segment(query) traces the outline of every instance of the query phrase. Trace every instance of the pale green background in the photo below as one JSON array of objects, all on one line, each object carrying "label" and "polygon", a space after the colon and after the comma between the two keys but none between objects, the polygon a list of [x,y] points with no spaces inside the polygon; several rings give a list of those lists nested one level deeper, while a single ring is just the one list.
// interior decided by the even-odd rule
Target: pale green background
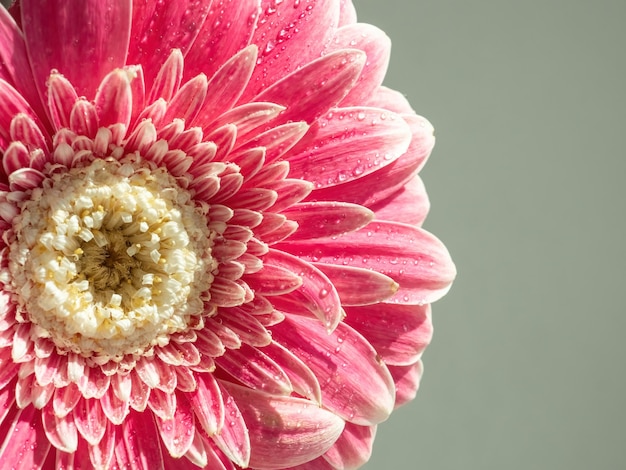
[{"label": "pale green background", "polygon": [[435,338],[425,355],[426,371],[418,398],[380,426],[373,457],[365,469],[490,470],[609,470],[626,468],[625,294],[626,260],[624,211],[626,167],[625,137],[626,133],[626,1],[506,0],[451,1],[355,0],[361,21],[377,24],[388,33],[394,43],[387,85],[405,92],[417,111],[430,119],[436,128],[437,146],[423,174],[433,207],[425,226],[446,242],[458,266],[459,276],[448,297],[434,306]]},{"label": "pale green background", "polygon": [[458,266],[459,277],[448,297],[435,305],[435,339],[425,356],[426,372],[417,401],[401,409],[380,427],[373,457],[365,470],[562,470],[617,470],[626,468],[625,344],[626,318],[624,305],[626,254],[624,213],[626,165],[625,150],[626,0],[516,0],[409,0],[355,0],[361,20],[383,27],[395,43],[387,84],[406,93],[416,109],[435,123],[438,145],[423,174],[433,205],[426,227],[446,242]]}]

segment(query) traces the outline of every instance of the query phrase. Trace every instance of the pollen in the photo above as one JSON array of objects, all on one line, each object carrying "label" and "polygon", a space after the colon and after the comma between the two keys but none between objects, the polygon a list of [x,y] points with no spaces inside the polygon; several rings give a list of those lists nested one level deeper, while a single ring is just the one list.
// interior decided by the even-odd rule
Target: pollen
[{"label": "pollen", "polygon": [[193,316],[203,315],[202,295],[209,289],[217,263],[211,255],[213,234],[209,231],[206,210],[196,206],[191,196],[164,170],[142,161],[135,154],[130,162],[96,159],[88,165],[50,176],[40,198],[21,202],[21,213],[14,224],[15,236],[10,248],[9,267],[12,278],[11,287],[20,307],[54,342],[58,349],[107,360],[121,361],[126,355],[144,353],[156,345],[166,344],[171,335],[185,329]]}]

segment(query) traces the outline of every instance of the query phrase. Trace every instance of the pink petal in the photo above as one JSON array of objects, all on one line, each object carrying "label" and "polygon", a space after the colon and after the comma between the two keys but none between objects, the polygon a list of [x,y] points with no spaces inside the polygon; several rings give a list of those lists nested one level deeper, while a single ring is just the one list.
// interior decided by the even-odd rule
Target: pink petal
[{"label": "pink petal", "polygon": [[8,83],[0,79],[0,149],[5,150],[8,146],[11,140],[10,130],[13,117],[21,113],[32,119],[35,123],[39,123],[39,120],[29,103],[19,94],[19,92]]},{"label": "pink petal", "polygon": [[305,134],[308,131],[309,127],[306,123],[297,121],[298,122],[292,122],[275,127],[257,136],[248,142],[237,142],[237,148],[238,152],[261,147],[265,148],[265,159],[267,164],[275,162],[293,147]]},{"label": "pink petal", "polygon": [[245,420],[251,430],[250,436],[251,446],[250,466],[254,468],[271,469],[281,469],[303,463],[322,455],[336,440],[344,428],[344,421],[334,414],[305,399],[286,396],[276,396],[234,385],[224,383],[239,405]]},{"label": "pink petal", "polygon": [[99,86],[96,94],[95,103],[99,121],[102,126],[106,126],[121,123],[128,129],[132,113],[132,93],[130,84],[132,79],[127,71],[120,69],[116,69],[107,75]]},{"label": "pink petal", "polygon": [[82,398],[82,395],[74,383],[70,383],[68,386],[56,389],[54,393],[53,401],[52,403],[55,415],[59,417],[66,417],[75,407]]},{"label": "pink petal", "polygon": [[92,103],[85,100],[79,99],[73,106],[70,116],[70,128],[77,134],[86,136],[92,139],[96,137],[97,131],[99,127],[99,123],[97,111],[95,107]]},{"label": "pink petal", "polygon": [[[106,429],[102,439],[95,445],[89,445],[87,449],[90,461],[95,468],[110,468],[114,458],[114,454],[116,439],[116,427],[110,422],[106,422]],[[82,447],[79,443],[79,449]]]},{"label": "pink petal", "polygon": [[[400,191],[389,198],[371,207],[376,213],[376,219],[398,222],[417,226],[421,226],[427,216],[430,206],[430,202],[423,183],[419,176],[415,175]],[[410,206],[411,210],[401,210]]]},{"label": "pink petal", "polygon": [[32,150],[48,150],[48,145],[45,137],[37,123],[35,121],[25,114],[20,113],[13,117],[10,127],[10,135],[13,141],[20,141]]},{"label": "pink petal", "polygon": [[246,275],[244,278],[247,284],[256,292],[265,296],[274,296],[288,293],[294,291],[302,285],[302,279],[290,269],[275,265],[269,264],[264,261],[264,268],[257,273]]},{"label": "pink petal", "polygon": [[54,126],[58,130],[62,128],[69,127],[70,123],[70,114],[75,103],[78,99],[78,95],[73,86],[64,76],[58,73],[52,73],[48,80],[48,106]]},{"label": "pink petal", "polygon": [[339,26],[355,23],[357,20],[357,16],[355,8],[352,0],[340,0],[340,11]]},{"label": "pink petal", "polygon": [[26,46],[23,35],[19,28],[9,14],[6,9],[0,9],[0,77],[11,85],[32,105],[38,116],[46,116],[44,111],[38,90],[34,82],[26,50]]},{"label": "pink petal", "polygon": [[211,0],[183,0],[164,2],[148,2],[135,0],[133,4],[132,19],[132,30],[130,44],[128,48],[128,55],[127,64],[142,64],[147,84],[151,84],[172,49],[180,49],[184,56],[196,38],[204,22],[209,10]]},{"label": "pink petal", "polygon": [[12,142],[7,149],[2,159],[2,166],[6,175],[9,175],[20,169],[29,167],[31,160],[29,151],[22,142]]},{"label": "pink petal", "polygon": [[121,426],[121,432],[118,431],[118,438],[115,447],[115,455],[117,464],[120,468],[132,470],[164,470],[161,446],[159,439],[154,438],[158,432],[154,419],[150,413],[131,413]]},{"label": "pink petal", "polygon": [[386,73],[390,55],[391,42],[388,36],[380,29],[372,25],[359,23],[361,24],[351,24],[338,29],[330,50],[335,50],[343,48],[352,48],[364,51],[367,57],[367,61],[359,78],[353,89],[341,102],[342,107],[361,104],[371,97],[374,92],[382,83]]},{"label": "pink petal", "polygon": [[337,291],[340,299],[343,306],[352,306],[376,304],[390,297],[397,292],[399,285],[389,277],[372,270],[362,268],[319,263],[314,263],[314,265],[327,276]]},{"label": "pink petal", "polygon": [[244,468],[248,467],[250,461],[251,443],[251,437],[248,431],[248,425],[244,419],[240,410],[236,399],[231,395],[230,390],[225,388],[223,383],[219,385],[223,399],[225,414],[224,426],[216,434],[212,436],[214,442],[221,451],[234,463]]},{"label": "pink petal", "polygon": [[408,365],[416,362],[430,342],[432,335],[431,309],[429,303],[423,306],[411,305],[383,304],[378,304],[358,307],[346,307],[346,322],[365,337],[375,348],[386,364],[399,365]]},{"label": "pink petal", "polygon": [[72,414],[62,418],[55,415],[52,407],[45,407],[42,411],[42,420],[46,436],[50,443],[59,450],[70,453],[76,451],[78,443],[78,435],[76,426]]},{"label": "pink petal", "polygon": [[244,95],[246,101],[290,72],[294,71],[317,58],[332,38],[339,15],[339,6],[336,0],[302,0],[298,2],[262,2],[264,7],[259,16],[252,41],[259,49],[259,60],[248,89]]},{"label": "pink petal", "polygon": [[421,360],[414,363],[416,364],[405,366],[390,366],[388,367],[396,385],[396,407],[402,406],[415,398],[418,390],[421,377],[423,373],[423,365]]},{"label": "pink petal", "polygon": [[200,32],[186,56],[186,64],[185,75],[187,79],[199,73],[204,73],[208,76],[212,76],[224,63],[249,44],[258,16],[260,0],[221,0],[214,1]]},{"label": "pink petal", "polygon": [[3,423],[3,441],[0,446],[0,462],[6,464],[10,464],[10,468],[17,470],[27,470],[43,468],[45,462],[50,449],[51,445],[42,426],[39,414],[33,407],[28,407],[22,410],[18,410],[12,422],[7,422]]},{"label": "pink petal", "polygon": [[215,359],[217,365],[225,372],[232,377],[238,382],[251,388],[263,391],[272,394],[285,395],[289,395],[293,390],[292,386],[288,377],[281,367],[263,352],[263,349],[257,349],[246,344],[242,344],[241,348],[236,350],[230,350],[224,355]]},{"label": "pink petal", "polygon": [[155,416],[163,420],[169,420],[174,416],[177,406],[177,396],[174,394],[169,394],[157,389],[152,389],[148,398],[148,406]]},{"label": "pink petal", "polygon": [[277,363],[289,378],[295,392],[320,404],[322,402],[320,386],[316,376],[307,365],[290,351],[276,342],[272,342],[271,344],[263,348],[263,352]]},{"label": "pink petal", "polygon": [[176,118],[182,119],[187,122],[192,122],[200,110],[206,97],[207,89],[207,80],[205,75],[199,75],[189,81],[178,91],[169,104],[168,108],[163,120],[166,123]]},{"label": "pink petal", "polygon": [[371,456],[374,440],[376,433],[376,426],[361,426],[350,423],[346,423],[345,429],[339,438],[331,448],[324,454],[323,458],[332,465],[334,469],[346,470],[350,470],[359,468],[367,462]]},{"label": "pink petal", "polygon": [[356,230],[366,225],[374,218],[374,213],[365,207],[353,204],[337,202],[323,202],[309,202],[296,204],[282,211],[283,215],[298,223],[299,229],[291,236],[290,240],[325,237],[333,236]]},{"label": "pink petal", "polygon": [[283,242],[280,247],[306,260],[324,263],[363,267],[368,267],[388,276],[398,283],[400,287],[394,296],[385,301],[392,303],[415,304],[430,303],[440,298],[448,291],[456,273],[455,267],[445,246],[435,237],[422,229],[408,225],[390,222],[374,221],[363,229],[334,238],[321,239],[314,241]]},{"label": "pink petal", "polygon": [[122,423],[130,411],[129,401],[119,399],[111,386],[101,399],[100,401],[105,417],[113,424],[118,425]]},{"label": "pink petal", "polygon": [[368,175],[392,163],[405,153],[411,140],[411,131],[405,120],[394,113],[378,108],[355,107],[333,109],[312,126],[309,132],[290,153],[289,159],[291,168],[290,177],[305,179],[314,183],[317,189],[348,182]]},{"label": "pink petal", "polygon": [[94,399],[82,399],[74,409],[73,416],[76,427],[80,434],[89,444],[94,445],[98,444],[104,435],[107,425],[107,420],[103,412],[100,402]]},{"label": "pink petal", "polygon": [[113,69],[124,65],[130,36],[131,0],[105,0],[87,3],[82,0],[23,0],[21,4],[22,18],[22,26],[26,39],[27,48],[36,84],[42,97],[45,96],[45,83],[52,69],[58,70],[73,84],[79,94],[92,98],[97,87],[105,75]]},{"label": "pink petal", "polygon": [[212,436],[214,434],[224,426],[225,412],[221,391],[215,379],[212,374],[197,374],[197,389],[186,396],[199,423],[208,436]]},{"label": "pink petal", "polygon": [[239,336],[242,341],[250,346],[259,347],[268,345],[271,341],[271,336],[262,324],[252,315],[248,314],[243,311],[238,311],[236,307],[231,309],[229,314],[221,316],[223,324]]},{"label": "pink petal", "polygon": [[[255,65],[257,56],[257,48],[254,46],[249,46],[240,51],[229,59],[211,78],[208,83],[208,95],[193,125],[197,125],[205,129],[217,118],[233,107],[236,102],[245,88],[251,75]],[[227,45],[232,45],[231,41],[223,41]],[[245,1],[238,3],[238,5],[245,5]],[[242,24],[238,20],[237,25]]]},{"label": "pink petal", "polygon": [[343,316],[343,312],[338,294],[335,288],[328,278],[319,270],[311,264],[287,253],[276,250],[271,250],[263,259],[264,264],[278,267],[299,274],[301,281],[301,286],[287,297],[290,303],[294,303],[300,306],[300,310],[308,310],[322,322],[328,331],[333,331]]},{"label": "pink petal", "polygon": [[433,128],[427,120],[414,114],[410,115],[403,115],[403,119],[408,123],[412,133],[411,142],[406,153],[390,164],[379,170],[364,177],[317,191],[311,196],[318,200],[341,200],[361,204],[371,208],[377,203],[400,191],[414,176],[416,172],[420,170],[430,153],[434,145]]},{"label": "pink petal", "polygon": [[327,113],[329,109],[336,105],[347,95],[354,85],[366,61],[365,54],[361,51],[350,49],[342,49],[315,60],[281,79],[255,97],[255,101],[265,101],[280,104],[287,108],[281,116],[282,123],[291,120],[298,120],[310,123]]},{"label": "pink petal", "polygon": [[393,408],[394,402],[394,386],[391,375],[373,347],[357,332],[343,322],[338,325],[335,331],[331,334],[317,321],[294,315],[288,315],[283,322],[272,328],[274,339],[295,354],[307,364],[316,375],[321,385],[323,407],[329,409],[347,421],[362,425],[376,424],[387,419]]},{"label": "pink petal", "polygon": [[168,57],[160,68],[151,88],[148,102],[152,103],[161,98],[168,103],[179,89],[182,78],[184,63],[184,59],[182,53],[179,49],[172,49]]},{"label": "pink petal", "polygon": [[158,415],[156,418],[157,427],[162,440],[170,455],[175,458],[180,458],[190,449],[194,436],[194,417],[191,409],[185,400],[178,400],[175,412],[171,419],[161,419]]}]

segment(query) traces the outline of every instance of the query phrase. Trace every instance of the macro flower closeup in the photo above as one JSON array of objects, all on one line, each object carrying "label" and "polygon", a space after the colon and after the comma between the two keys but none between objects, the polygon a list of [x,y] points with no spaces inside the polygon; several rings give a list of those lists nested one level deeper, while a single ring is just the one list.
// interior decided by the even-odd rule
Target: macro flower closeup
[{"label": "macro flower closeup", "polygon": [[402,95],[382,86],[390,52],[390,39],[374,26],[358,23],[351,0],[24,0],[0,12],[0,307],[0,461],[5,469],[352,469],[369,459],[376,428],[394,409],[414,398],[422,371],[421,355],[432,334],[430,304],[447,293],[456,271],[443,244],[420,227],[430,206],[418,173],[435,144],[430,123],[416,114]]}]

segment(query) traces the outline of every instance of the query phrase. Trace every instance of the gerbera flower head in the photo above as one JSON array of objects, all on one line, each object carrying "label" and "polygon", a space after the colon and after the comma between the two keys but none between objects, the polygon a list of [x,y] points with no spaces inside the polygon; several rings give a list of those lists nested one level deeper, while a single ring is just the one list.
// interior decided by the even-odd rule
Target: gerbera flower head
[{"label": "gerbera flower head", "polygon": [[429,204],[418,174],[434,144],[431,124],[415,114],[402,95],[381,85],[391,49],[388,38],[378,28],[357,22],[352,2],[343,0],[22,0],[9,11],[0,9],[0,389],[0,462],[13,468],[342,469],[359,467],[369,458],[377,424],[415,395],[422,370],[420,357],[431,336],[430,304],[446,293],[456,272],[444,245],[421,228]]}]

